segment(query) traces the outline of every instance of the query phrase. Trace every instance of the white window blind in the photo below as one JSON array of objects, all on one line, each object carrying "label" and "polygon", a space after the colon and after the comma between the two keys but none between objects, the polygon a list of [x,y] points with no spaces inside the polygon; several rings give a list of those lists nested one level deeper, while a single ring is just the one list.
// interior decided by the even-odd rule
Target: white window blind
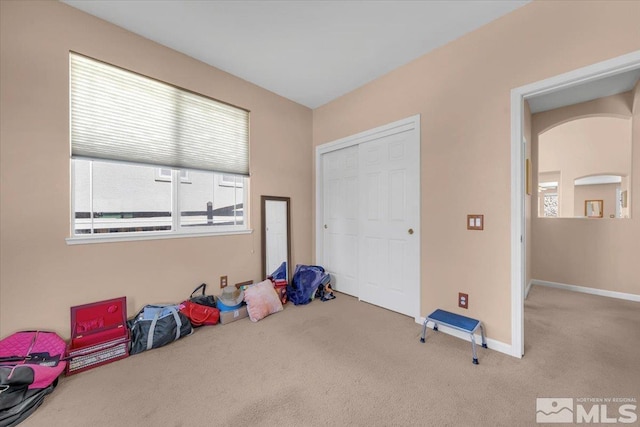
[{"label": "white window blind", "polygon": [[193,169],[243,175],[249,175],[248,127],[249,123],[249,112],[211,99],[77,54],[71,53],[70,60],[71,140],[73,157],[115,160],[178,168]]}]

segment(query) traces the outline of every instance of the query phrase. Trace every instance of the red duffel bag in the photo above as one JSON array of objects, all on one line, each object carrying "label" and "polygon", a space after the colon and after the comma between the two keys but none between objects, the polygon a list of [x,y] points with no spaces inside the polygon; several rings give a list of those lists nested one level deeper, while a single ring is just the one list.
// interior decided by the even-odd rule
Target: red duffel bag
[{"label": "red duffel bag", "polygon": [[195,303],[187,300],[180,305],[180,312],[190,319],[190,323],[195,327],[206,325],[214,325],[218,323],[220,315],[220,311],[216,308]]}]

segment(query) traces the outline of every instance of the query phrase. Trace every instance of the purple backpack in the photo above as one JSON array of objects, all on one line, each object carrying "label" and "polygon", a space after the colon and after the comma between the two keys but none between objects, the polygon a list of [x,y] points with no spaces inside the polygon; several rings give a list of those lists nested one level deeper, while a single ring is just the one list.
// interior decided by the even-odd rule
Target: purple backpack
[{"label": "purple backpack", "polygon": [[294,305],[300,305],[309,303],[314,297],[319,285],[326,283],[326,281],[329,276],[321,266],[315,266],[303,265],[297,264],[291,283],[287,288],[287,294],[290,301],[294,303]]}]

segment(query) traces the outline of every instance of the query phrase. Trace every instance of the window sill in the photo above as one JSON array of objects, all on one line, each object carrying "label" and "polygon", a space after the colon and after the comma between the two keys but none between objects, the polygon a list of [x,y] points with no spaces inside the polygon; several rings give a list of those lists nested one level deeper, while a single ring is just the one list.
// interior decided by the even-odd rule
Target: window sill
[{"label": "window sill", "polygon": [[75,245],[118,242],[137,241],[182,238],[192,238],[231,235],[236,235],[249,234],[253,233],[253,229],[247,229],[245,230],[206,231],[202,232],[173,232],[161,233],[163,232],[138,233],[134,235],[104,235],[82,236],[67,237],[65,240],[68,245]]}]

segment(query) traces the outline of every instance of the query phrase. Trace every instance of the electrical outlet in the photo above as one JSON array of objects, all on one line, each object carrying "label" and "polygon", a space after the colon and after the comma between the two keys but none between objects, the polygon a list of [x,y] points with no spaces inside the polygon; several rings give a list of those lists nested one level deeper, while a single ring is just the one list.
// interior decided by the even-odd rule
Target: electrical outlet
[{"label": "electrical outlet", "polygon": [[235,286],[237,289],[241,289],[244,286],[248,286],[253,284],[253,280],[247,280],[249,281],[239,282],[241,283],[236,283]]},{"label": "electrical outlet", "polygon": [[468,303],[469,303],[468,299],[468,294],[463,293],[459,293],[458,300],[458,306],[461,308],[468,309]]},{"label": "electrical outlet", "polygon": [[227,285],[227,276],[225,275],[220,277],[220,288],[225,288]]}]

